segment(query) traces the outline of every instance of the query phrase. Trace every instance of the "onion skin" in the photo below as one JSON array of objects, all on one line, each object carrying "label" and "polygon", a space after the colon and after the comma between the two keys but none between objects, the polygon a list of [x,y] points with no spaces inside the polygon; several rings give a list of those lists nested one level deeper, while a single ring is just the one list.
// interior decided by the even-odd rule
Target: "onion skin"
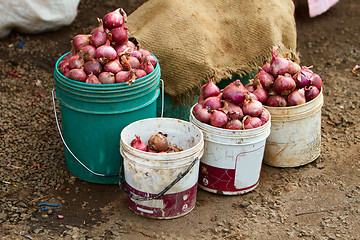
[{"label": "onion skin", "polygon": [[322,86],[322,80],[320,76],[318,74],[314,73],[314,74],[310,81],[312,86],[314,86],[318,88],[318,90],[321,90]]},{"label": "onion skin", "polygon": [[115,75],[113,73],[109,72],[104,72],[100,73],[98,78],[101,83],[104,84],[114,84],[115,82]]},{"label": "onion skin", "polygon": [[61,60],[63,61],[60,61],[58,65],[58,69],[60,72],[61,73],[64,75],[65,72],[69,72],[70,70],[69,66],[69,62],[65,60]]},{"label": "onion skin", "polygon": [[138,79],[146,76],[147,75],[145,71],[141,69],[136,69],[135,72],[136,78]]},{"label": "onion skin", "polygon": [[79,69],[83,67],[85,62],[84,61],[79,55],[76,55],[72,56],[69,60],[69,68],[72,69]]},{"label": "onion skin", "polygon": [[264,125],[268,120],[269,122],[270,116],[269,112],[264,109],[259,117],[262,122],[262,125]]},{"label": "onion skin", "polygon": [[122,27],[113,28],[110,32],[110,36],[111,40],[115,42],[117,44],[122,45],[127,43],[128,39],[128,37],[127,28],[122,26]]},{"label": "onion skin", "polygon": [[94,46],[90,45],[87,45],[81,49],[79,53],[79,55],[85,60],[83,61],[88,61],[95,58],[95,54],[96,48]]},{"label": "onion skin", "polygon": [[272,50],[272,59],[270,63],[270,74],[276,77],[279,75],[283,75],[288,72],[289,62],[289,60],[277,56],[276,53],[277,48],[275,46]]},{"label": "onion skin", "polygon": [[102,84],[95,75],[91,73],[92,74],[88,75],[87,79],[86,79],[85,83],[94,84]]},{"label": "onion skin", "polygon": [[98,27],[93,29],[91,32],[90,40],[90,44],[96,47],[98,47],[105,44],[107,40],[107,33],[106,33],[101,20],[99,20],[99,25]]},{"label": "onion skin", "polygon": [[81,82],[85,82],[87,78],[87,76],[83,69],[71,69],[69,72],[68,78],[72,79],[73,80]]},{"label": "onion skin", "polygon": [[227,100],[236,104],[242,103],[245,99],[245,95],[248,91],[241,82],[240,80],[235,80],[235,81],[231,83],[223,89],[223,99]]},{"label": "onion skin", "polygon": [[273,95],[269,96],[266,102],[267,107],[268,106],[275,107],[285,107],[287,106],[287,102],[285,98],[281,96],[277,95]]},{"label": "onion skin", "polygon": [[226,126],[228,120],[227,115],[227,114],[220,110],[214,110],[210,118],[210,123],[212,126],[222,128]]},{"label": "onion skin", "polygon": [[278,94],[283,95],[287,95],[296,89],[296,84],[291,75],[287,74],[283,75],[279,75],[274,82],[272,89]]},{"label": "onion skin", "polygon": [[238,119],[233,119],[229,121],[228,121],[225,127],[225,129],[236,130],[242,130],[243,128],[242,122]]},{"label": "onion skin", "polygon": [[254,95],[256,96],[257,100],[261,102],[261,103],[265,103],[268,97],[268,93],[267,92],[260,83],[256,87],[256,88],[253,92]]},{"label": "onion skin", "polygon": [[249,98],[244,101],[242,109],[244,114],[247,115],[249,115],[253,117],[259,116],[262,112],[263,110],[263,106],[261,102],[257,100],[255,100],[251,97],[247,97],[250,95],[246,95],[246,98]]},{"label": "onion skin", "polygon": [[149,138],[148,142],[148,146],[149,148],[158,152],[168,151],[166,150],[170,147],[169,146],[166,136],[162,133],[160,132],[156,134],[154,134]]},{"label": "onion skin", "polygon": [[114,60],[117,56],[116,50],[113,47],[105,45],[101,45],[103,46],[98,47],[95,52],[95,57],[98,58],[105,59],[103,58],[110,60]]},{"label": "onion skin", "polygon": [[122,83],[130,81],[133,78],[134,74],[132,71],[120,71],[115,75],[115,79],[116,83]]},{"label": "onion skin", "polygon": [[103,70],[107,72],[111,72],[115,74],[118,72],[123,70],[122,65],[121,65],[119,60],[118,59],[114,59],[116,60],[113,60],[109,62],[104,65]]},{"label": "onion skin", "polygon": [[79,51],[80,50],[87,45],[89,45],[91,35],[87,34],[79,34],[75,36],[72,41],[72,46],[75,51]]},{"label": "onion skin", "polygon": [[243,127],[246,131],[246,129],[251,129],[256,128],[262,126],[262,122],[260,118],[256,117],[248,116],[248,115],[244,117],[243,122]]},{"label": "onion skin", "polygon": [[245,85],[245,87],[249,92],[253,93],[255,90],[255,88],[253,84],[249,83],[250,84]]},{"label": "onion skin", "polygon": [[91,74],[92,73],[97,76],[102,72],[102,67],[99,61],[94,59],[87,61],[84,65],[84,70],[87,75]]},{"label": "onion skin", "polygon": [[269,89],[271,88],[274,81],[274,77],[270,74],[265,71],[261,68],[260,67],[259,72],[254,78],[254,84],[256,84],[256,85],[260,83],[265,89]]},{"label": "onion skin", "polygon": [[120,7],[112,12],[106,14],[102,19],[104,27],[110,29],[117,27],[121,27],[124,23],[125,21],[124,17],[120,12]]},{"label": "onion skin", "polygon": [[289,60],[289,64],[287,73],[288,73],[292,75],[293,75],[299,72],[301,69],[300,65],[295,62],[293,62]]},{"label": "onion skin", "polygon": [[235,104],[225,100],[222,100],[223,106],[223,107],[219,109],[226,113],[229,119],[242,119],[244,115],[242,110],[241,107]]},{"label": "onion skin", "polygon": [[136,135],[135,134],[135,139],[132,140],[130,145],[132,145],[130,146],[141,151],[145,151],[146,153],[147,149],[147,145],[142,141],[141,142],[140,136]]},{"label": "onion skin", "polygon": [[194,115],[196,119],[200,121],[201,122],[206,123],[210,123],[210,119],[212,115],[211,111],[207,108],[203,108],[205,107],[201,108],[200,108],[193,112]]},{"label": "onion skin", "polygon": [[288,99],[287,100],[289,105],[292,106],[300,105],[306,103],[305,93],[305,89],[303,88],[296,90],[292,92],[288,95]]},{"label": "onion skin", "polygon": [[309,86],[305,87],[305,95],[306,101],[310,101],[317,97],[320,93],[320,91],[317,87],[313,86]]},{"label": "onion skin", "polygon": [[200,90],[200,94],[202,95],[204,99],[207,99],[209,97],[218,96],[220,93],[221,92],[218,86],[214,83],[213,82],[213,77],[212,77],[207,84],[203,85]]},{"label": "onion skin", "polygon": [[204,107],[208,107],[213,110],[216,110],[222,107],[223,107],[223,103],[221,102],[222,96],[224,94],[220,93],[218,96],[214,96],[206,98],[203,104]]}]

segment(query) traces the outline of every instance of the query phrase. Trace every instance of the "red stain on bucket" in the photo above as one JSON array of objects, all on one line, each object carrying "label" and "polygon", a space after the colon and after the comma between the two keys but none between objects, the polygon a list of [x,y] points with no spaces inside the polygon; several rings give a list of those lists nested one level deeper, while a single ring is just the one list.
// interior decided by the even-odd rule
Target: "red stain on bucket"
[{"label": "red stain on bucket", "polygon": [[[146,201],[139,201],[135,200],[128,196],[127,197],[127,203],[129,208],[133,211],[141,215],[152,218],[163,219],[169,219],[175,217],[173,216],[179,217],[184,215],[190,212],[195,206],[196,202],[197,187],[197,183],[192,187],[184,191],[170,194],[166,194],[161,197],[160,198]],[[139,191],[127,184],[126,183],[126,188],[131,192],[136,195],[142,197],[150,197],[154,195],[144,192]]]}]

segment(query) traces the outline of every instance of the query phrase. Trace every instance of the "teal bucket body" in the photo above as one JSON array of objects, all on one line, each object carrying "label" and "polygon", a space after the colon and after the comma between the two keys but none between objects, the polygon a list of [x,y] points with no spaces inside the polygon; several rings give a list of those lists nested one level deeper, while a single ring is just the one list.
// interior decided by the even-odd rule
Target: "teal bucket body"
[{"label": "teal bucket body", "polygon": [[54,73],[56,97],[60,103],[62,139],[65,146],[65,158],[67,168],[71,174],[81,179],[89,182],[109,184],[114,184],[119,182],[119,171],[122,158],[119,152],[120,133],[122,129],[131,123],[143,119],[156,117],[157,105],[157,101],[160,91],[160,77],[161,75],[159,63],[153,72],[146,76],[136,80],[133,84],[129,85],[127,83],[111,84],[89,84],[75,81],[65,77],[57,69],[58,64],[65,55],[57,61]]}]

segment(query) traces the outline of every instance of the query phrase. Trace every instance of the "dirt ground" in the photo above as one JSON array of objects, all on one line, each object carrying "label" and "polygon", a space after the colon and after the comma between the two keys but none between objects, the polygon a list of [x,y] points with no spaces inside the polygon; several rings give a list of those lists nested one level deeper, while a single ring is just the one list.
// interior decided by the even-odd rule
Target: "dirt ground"
[{"label": "dirt ground", "polygon": [[[70,40],[75,34],[88,32],[97,25],[93,20],[118,7],[123,7],[130,15],[143,1],[102,1],[80,0],[78,16],[72,25],[55,32],[35,35],[26,35],[15,32],[0,40],[0,95],[1,105],[0,132],[1,136],[0,155],[0,225],[0,239],[7,239],[360,239],[360,103],[360,70],[351,71],[356,65],[360,65],[360,2],[356,0],[342,0],[327,12],[315,18],[308,18],[306,1],[300,1],[296,13],[299,51],[302,65],[313,66],[313,71],[322,76],[324,87],[324,105],[322,109],[322,155],[315,161],[302,167],[290,168],[276,168],[263,164],[259,186],[254,191],[239,196],[221,196],[198,189],[196,208],[186,216],[171,220],[155,220],[138,216],[127,208],[124,194],[117,185],[103,185],[88,183],[71,176],[66,170],[62,144],[57,131],[52,110],[51,91],[54,87],[53,72],[56,60],[70,49]],[[59,203],[58,208],[40,209],[39,203]],[[9,70],[22,76],[9,75]]]}]

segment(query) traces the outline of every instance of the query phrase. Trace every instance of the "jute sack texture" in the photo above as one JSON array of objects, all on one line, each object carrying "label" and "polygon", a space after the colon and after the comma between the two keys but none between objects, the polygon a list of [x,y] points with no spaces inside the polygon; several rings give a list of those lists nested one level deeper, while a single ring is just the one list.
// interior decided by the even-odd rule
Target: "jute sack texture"
[{"label": "jute sack texture", "polygon": [[214,81],[218,82],[235,74],[242,75],[257,70],[265,58],[271,59],[271,50],[273,46],[278,46],[277,55],[282,56],[288,55],[290,59],[298,62],[298,55],[296,51],[296,26],[294,16],[294,5],[292,0],[167,0],[149,0],[128,16],[127,24],[131,36],[136,38],[142,48],[150,50],[159,60],[166,93],[176,102],[183,102],[198,94],[202,85],[209,81],[210,76],[214,76]]}]

